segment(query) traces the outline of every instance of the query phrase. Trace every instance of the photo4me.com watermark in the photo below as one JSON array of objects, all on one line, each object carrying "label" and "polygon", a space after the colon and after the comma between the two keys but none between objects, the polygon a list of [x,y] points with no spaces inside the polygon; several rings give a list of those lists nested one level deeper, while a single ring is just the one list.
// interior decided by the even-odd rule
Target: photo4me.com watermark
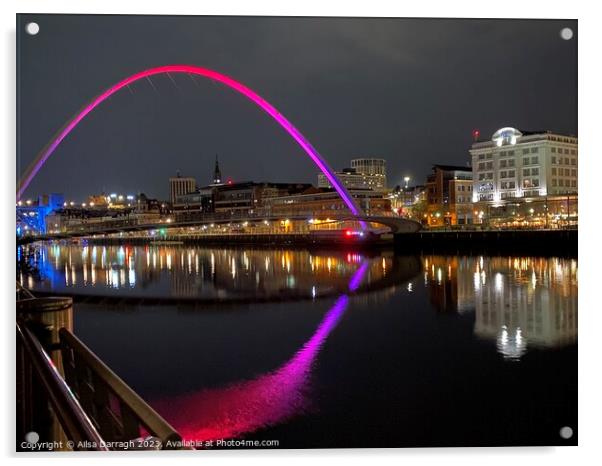
[{"label": "photo4me.com watermark", "polygon": [[238,448],[277,448],[281,443],[277,440],[222,439],[204,440],[169,440],[165,442],[153,437],[142,438],[122,441],[103,441],[99,443],[91,441],[80,441],[76,442],[71,440],[41,441],[37,432],[29,432],[19,446],[24,451],[57,451],[80,450],[91,450],[106,449],[116,451],[141,450],[208,449],[215,448],[219,449]]}]

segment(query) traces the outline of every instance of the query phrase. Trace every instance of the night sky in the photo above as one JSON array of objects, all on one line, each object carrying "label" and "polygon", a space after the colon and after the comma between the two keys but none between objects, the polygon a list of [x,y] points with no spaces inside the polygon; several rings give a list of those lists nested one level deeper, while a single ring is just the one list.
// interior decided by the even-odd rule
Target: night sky
[{"label": "night sky", "polygon": [[[191,64],[214,69],[242,82],[268,100],[304,134],[336,170],[347,166],[354,157],[386,158],[390,185],[400,184],[404,175],[412,176],[412,182],[423,183],[433,163],[467,165],[472,131],[477,127],[485,138],[502,126],[577,134],[577,22],[573,20],[510,20],[295,18],[24,15],[17,17],[18,105],[17,169],[19,175],[60,127],[93,97],[120,80],[142,69],[169,64]],[[84,119],[55,152],[25,193],[25,198],[48,192],[63,192],[67,199],[84,200],[87,195],[100,192],[141,193],[167,199],[169,177],[177,172],[195,177],[200,186],[211,181],[215,153],[219,155],[223,176],[235,180],[316,182],[317,169],[290,137],[270,117],[240,95],[221,85],[184,75],[173,75],[175,84],[165,75],[139,82],[117,94]],[[23,26],[32,20],[40,23],[39,35],[28,36]],[[560,29],[571,26],[576,36],[567,42],[560,37]]]}]

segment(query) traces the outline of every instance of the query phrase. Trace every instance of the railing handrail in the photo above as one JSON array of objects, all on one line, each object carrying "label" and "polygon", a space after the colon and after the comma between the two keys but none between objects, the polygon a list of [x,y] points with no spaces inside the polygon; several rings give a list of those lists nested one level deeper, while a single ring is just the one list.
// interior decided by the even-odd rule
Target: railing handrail
[{"label": "railing handrail", "polygon": [[[40,380],[44,386],[54,413],[57,417],[67,437],[74,442],[73,449],[109,451],[92,422],[83,409],[67,384],[61,376],[50,358],[35,335],[24,325],[17,322],[16,327],[18,335],[25,349]],[[94,447],[87,447],[93,445]]]},{"label": "railing handrail", "polygon": [[182,440],[180,434],[117,375],[101,360],[80,340],[73,334],[65,328],[59,329],[59,337],[62,348],[65,344],[79,355],[88,366],[91,371],[95,373],[122,402],[127,405],[138,418],[142,425],[151,434],[159,438],[164,444],[170,441],[176,443]]}]

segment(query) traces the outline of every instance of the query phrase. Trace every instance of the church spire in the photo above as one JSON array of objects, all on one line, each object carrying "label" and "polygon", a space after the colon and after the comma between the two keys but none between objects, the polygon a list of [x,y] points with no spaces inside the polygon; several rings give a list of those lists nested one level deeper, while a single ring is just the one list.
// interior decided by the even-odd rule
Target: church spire
[{"label": "church spire", "polygon": [[222,180],[221,173],[219,166],[219,163],[217,154],[216,153],[215,161],[215,165],[213,179],[213,184],[221,184]]}]

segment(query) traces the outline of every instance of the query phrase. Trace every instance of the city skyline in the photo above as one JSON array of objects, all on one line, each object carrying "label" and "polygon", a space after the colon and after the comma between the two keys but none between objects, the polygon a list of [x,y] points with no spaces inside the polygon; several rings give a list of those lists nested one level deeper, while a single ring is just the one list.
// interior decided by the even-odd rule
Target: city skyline
[{"label": "city skyline", "polygon": [[587,164],[581,164],[577,126],[577,20],[498,19],[95,15],[26,13],[16,16],[16,330],[15,439],[17,452],[203,449],[278,449],[574,446],[579,444],[578,305],[580,193]]},{"label": "city skyline", "polygon": [[[18,32],[21,50],[19,131],[29,137],[18,141],[18,175],[63,123],[90,98],[128,74],[152,65],[177,62],[210,65],[250,85],[286,115],[336,169],[346,166],[348,159],[364,157],[387,158],[391,187],[401,183],[405,175],[421,180],[433,163],[467,164],[473,128],[486,135],[503,126],[576,134],[576,83],[573,71],[576,60],[576,41],[561,40],[559,30],[566,25],[576,30],[576,21],[431,20],[407,19],[378,20],[379,34],[372,19],[280,18],[185,18],[189,28],[171,28],[172,18],[144,18],[144,27],[133,28],[139,37],[128,31],[142,18],[122,16],[108,18],[95,16],[76,21],[69,16],[23,15],[23,21],[43,18],[44,43]],[[235,181],[267,179],[314,183],[316,171],[284,133],[256,109],[219,86],[182,76],[154,78],[151,83],[138,83],[106,103],[66,140],[23,197],[58,191],[76,199],[93,192],[141,192],[167,199],[166,173],[180,172],[200,180],[218,152],[224,173]],[[81,33],[81,28],[103,31],[108,43],[98,44],[91,33],[76,44],[68,43],[69,34]],[[434,62],[444,69],[463,66],[469,73],[457,73],[444,81],[432,68]],[[55,61],[58,50],[73,64],[68,70]],[[73,175],[93,171],[98,185]],[[46,70],[45,88],[34,74],[42,69]],[[83,52],[93,50],[96,61],[88,63]],[[272,40],[286,28],[290,33],[275,44]],[[439,47],[442,40],[456,45],[452,48]],[[246,37],[255,36],[255,41],[247,45]],[[334,53],[336,59],[328,60],[327,54]],[[159,31],[164,44],[157,43]]]}]

